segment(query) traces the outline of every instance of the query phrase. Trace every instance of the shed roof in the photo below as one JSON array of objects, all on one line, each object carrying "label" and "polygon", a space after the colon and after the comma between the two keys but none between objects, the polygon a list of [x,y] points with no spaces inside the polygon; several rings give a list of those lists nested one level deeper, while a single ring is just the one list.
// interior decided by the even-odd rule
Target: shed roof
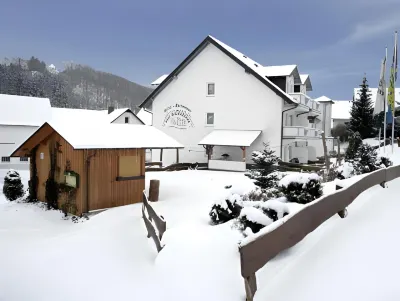
[{"label": "shed roof", "polygon": [[35,126],[40,126],[51,117],[51,110],[50,100],[47,98],[42,98],[26,96],[20,96],[12,95],[0,94],[0,124],[5,125]]},{"label": "shed roof", "polygon": [[260,130],[214,130],[203,138],[198,144],[201,145],[206,145],[227,146],[236,146],[247,147],[251,145],[257,138],[261,132]]},{"label": "shed roof", "polygon": [[138,148],[141,149],[182,148],[184,146],[166,134],[152,126],[128,124],[94,124],[92,125],[80,123],[76,123],[72,122],[63,124],[57,123],[45,123],[13,152],[12,156],[19,156],[19,153],[25,149],[29,149],[35,146],[45,139],[48,135],[55,131],[61,136],[75,149],[123,149],[130,148],[134,149]]}]

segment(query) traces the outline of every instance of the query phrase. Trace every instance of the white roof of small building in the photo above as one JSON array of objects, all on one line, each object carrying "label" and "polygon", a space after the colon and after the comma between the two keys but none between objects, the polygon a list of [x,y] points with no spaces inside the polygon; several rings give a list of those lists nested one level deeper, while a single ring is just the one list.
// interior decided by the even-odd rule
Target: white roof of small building
[{"label": "white roof of small building", "polygon": [[50,122],[49,125],[56,131],[76,149],[106,149],[137,148],[143,149],[164,148],[183,148],[184,146],[171,137],[154,127],[145,125],[125,124],[86,124],[73,122],[64,124]]},{"label": "white roof of small building", "polygon": [[341,101],[335,100],[333,105],[332,106],[332,119],[350,119],[350,112],[352,105],[352,101]]},{"label": "white roof of small building", "polygon": [[51,117],[51,109],[50,100],[47,98],[43,98],[24,96],[8,95],[4,94],[0,94],[0,124],[5,125],[34,126],[40,126]]},{"label": "white roof of small building", "polygon": [[144,108],[141,108],[139,112],[138,112],[136,116],[146,125],[152,125],[153,113],[148,110]]},{"label": "white roof of small building", "polygon": [[257,138],[261,132],[260,130],[214,130],[203,138],[198,144],[201,145],[206,145],[227,146],[238,146],[247,147],[251,145]]},{"label": "white roof of small building", "polygon": [[333,100],[325,96],[322,96],[316,99],[315,100],[315,101],[320,102],[333,102]]},{"label": "white roof of small building", "polygon": [[76,122],[92,124],[107,124],[111,123],[124,113],[131,110],[128,108],[116,109],[108,115],[108,110],[91,110],[81,109],[59,108],[51,108],[51,117],[50,121],[54,123],[67,123]]},{"label": "white roof of small building", "polygon": [[163,82],[168,76],[168,74],[165,74],[161,76],[151,83],[152,86],[157,86]]}]

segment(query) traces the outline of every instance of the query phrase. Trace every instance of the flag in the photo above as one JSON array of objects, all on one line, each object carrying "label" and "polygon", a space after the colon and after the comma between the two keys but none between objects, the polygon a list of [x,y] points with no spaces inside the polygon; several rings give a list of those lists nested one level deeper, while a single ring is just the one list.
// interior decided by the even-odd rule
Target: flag
[{"label": "flag", "polygon": [[385,57],[382,61],[380,77],[376,99],[374,110],[374,115],[378,114],[383,111],[384,111],[385,107],[386,82],[385,81],[386,61],[386,55]]},{"label": "flag", "polygon": [[395,40],[394,51],[393,55],[393,59],[391,68],[390,81],[388,92],[388,110],[391,114],[392,117],[395,110],[395,83],[397,79],[397,33],[396,31]]}]

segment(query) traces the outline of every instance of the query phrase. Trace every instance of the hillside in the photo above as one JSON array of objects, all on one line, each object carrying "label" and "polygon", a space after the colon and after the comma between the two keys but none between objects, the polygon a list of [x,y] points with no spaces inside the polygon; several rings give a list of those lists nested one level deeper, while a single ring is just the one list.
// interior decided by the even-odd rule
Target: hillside
[{"label": "hillside", "polygon": [[28,60],[19,58],[11,60],[4,60],[0,65],[0,93],[7,94],[46,97],[50,98],[52,106],[59,107],[81,108],[92,109],[104,109],[112,105],[116,107],[129,107],[134,110],[150,93],[152,89],[135,83],[116,75],[96,70],[88,66],[77,64],[67,64],[64,70],[60,72],[54,65],[47,65],[45,62],[33,57]]}]

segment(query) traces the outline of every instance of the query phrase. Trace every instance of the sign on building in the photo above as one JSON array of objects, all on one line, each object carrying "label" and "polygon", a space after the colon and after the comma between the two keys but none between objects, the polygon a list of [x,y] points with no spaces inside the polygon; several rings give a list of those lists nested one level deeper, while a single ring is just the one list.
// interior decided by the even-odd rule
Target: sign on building
[{"label": "sign on building", "polygon": [[165,109],[164,110],[165,118],[164,116],[163,126],[174,127],[180,129],[186,129],[190,127],[194,127],[194,125],[191,116],[191,110],[185,106],[179,104],[175,104],[175,105],[170,106]]}]

